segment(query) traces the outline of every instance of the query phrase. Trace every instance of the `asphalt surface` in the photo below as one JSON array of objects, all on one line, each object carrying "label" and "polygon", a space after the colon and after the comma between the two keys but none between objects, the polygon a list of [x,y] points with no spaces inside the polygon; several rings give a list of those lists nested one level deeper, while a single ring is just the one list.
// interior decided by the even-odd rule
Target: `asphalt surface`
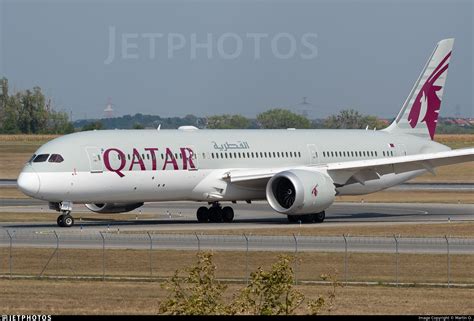
[{"label": "asphalt surface", "polygon": [[[141,208],[126,214],[114,214],[114,220],[104,218],[100,213],[92,213],[82,205],[75,205],[73,212],[77,224],[71,228],[61,228],[56,225],[57,212],[49,210],[47,202],[30,199],[0,199],[0,217],[2,212],[35,213],[51,213],[51,219],[43,222],[0,222],[0,246],[9,246],[10,235],[15,246],[38,247],[55,247],[57,243],[56,235],[60,238],[62,248],[84,248],[99,249],[105,245],[109,248],[149,249],[151,241],[155,249],[177,249],[186,250],[205,249],[245,251],[248,244],[243,235],[231,236],[199,235],[200,230],[236,229],[249,234],[249,250],[274,251],[294,251],[296,246],[299,251],[344,251],[348,241],[348,250],[355,252],[378,252],[393,253],[396,242],[394,238],[373,237],[369,238],[351,237],[345,241],[342,236],[330,237],[312,237],[258,236],[258,229],[275,229],[275,236],[281,228],[297,227],[302,225],[288,223],[286,216],[277,213],[265,202],[229,204],[224,203],[223,206],[232,205],[235,213],[234,223],[196,223],[195,212],[201,203],[187,202],[148,203]],[[446,222],[474,222],[474,204],[428,204],[406,203],[335,203],[326,212],[326,219],[324,223],[310,225],[314,227],[325,226],[373,225],[420,224]],[[400,253],[445,253],[447,249],[446,239],[432,238],[406,238],[398,240]],[[474,238],[449,240],[451,253],[474,254]],[[187,235],[170,235],[174,231],[188,231]]]},{"label": "asphalt surface", "polygon": [[[276,212],[265,202],[255,202],[251,204],[242,203],[234,204],[223,203],[222,206],[232,206],[235,213],[234,223],[218,223],[200,224],[196,222],[196,210],[203,203],[191,202],[162,202],[160,203],[147,203],[142,207],[126,214],[114,214],[115,220],[108,220],[102,217],[100,213],[92,213],[84,205],[75,205],[73,215],[76,219],[76,226],[71,229],[76,229],[80,227],[100,230],[111,225],[121,226],[125,229],[137,230],[196,229],[205,229],[214,228],[218,229],[239,228],[258,226],[269,227],[280,225],[288,226],[287,217]],[[459,221],[474,221],[474,204],[436,204],[414,203],[334,203],[326,212],[325,225],[333,224],[380,223],[413,223]],[[0,223],[0,227],[33,228],[44,228],[64,230],[56,226],[55,220],[58,213],[49,209],[47,203],[31,199],[2,199],[0,203],[0,212],[8,212],[31,213],[51,213],[51,221],[28,223]],[[85,214],[90,220],[80,220]],[[130,215],[135,215],[135,219],[129,220]],[[120,216],[129,218],[126,220],[120,220]]]}]

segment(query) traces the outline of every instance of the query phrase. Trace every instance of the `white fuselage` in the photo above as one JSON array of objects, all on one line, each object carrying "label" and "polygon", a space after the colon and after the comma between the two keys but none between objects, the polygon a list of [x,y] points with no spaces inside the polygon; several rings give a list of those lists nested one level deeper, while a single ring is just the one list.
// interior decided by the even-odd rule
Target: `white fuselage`
[{"label": "white fuselage", "polygon": [[[408,155],[448,150],[446,146],[410,135],[396,135],[381,131],[351,130],[160,130],[108,130],[77,133],[58,138],[42,146],[35,154],[60,154],[63,162],[28,162],[19,178],[20,188],[30,196],[52,202],[70,201],[75,203],[140,202],[189,200],[210,202],[217,201],[258,200],[265,199],[265,183],[245,186],[232,184],[223,178],[228,170],[270,168],[296,168],[305,166]],[[425,169],[399,174],[388,174],[364,184],[354,183],[337,187],[337,192],[342,195],[372,193],[401,183],[425,172]]]}]

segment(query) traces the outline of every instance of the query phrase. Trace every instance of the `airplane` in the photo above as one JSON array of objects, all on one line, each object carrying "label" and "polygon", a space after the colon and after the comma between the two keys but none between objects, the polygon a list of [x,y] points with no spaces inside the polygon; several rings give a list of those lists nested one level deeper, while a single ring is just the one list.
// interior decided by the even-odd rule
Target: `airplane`
[{"label": "airplane", "polygon": [[61,212],[56,221],[59,227],[71,227],[75,223],[71,213],[74,203],[84,204],[89,210],[99,213],[115,213],[132,211],[147,202],[172,201],[189,201],[204,202],[208,205],[197,208],[197,222],[233,222],[234,212],[231,206],[222,206],[221,202],[266,200],[275,211],[287,216],[289,222],[319,223],[325,220],[325,210],[332,205],[337,195],[353,195],[373,193],[402,183],[427,172],[435,173],[435,167],[474,160],[474,148],[453,149],[433,141],[453,47],[454,39],[444,39],[437,44],[393,123],[384,130],[313,129],[249,130],[209,130],[186,126],[173,130],[106,130],[79,132],[57,138],[40,147],[24,167],[17,180],[19,189],[25,194],[34,198],[49,201],[49,208]]}]

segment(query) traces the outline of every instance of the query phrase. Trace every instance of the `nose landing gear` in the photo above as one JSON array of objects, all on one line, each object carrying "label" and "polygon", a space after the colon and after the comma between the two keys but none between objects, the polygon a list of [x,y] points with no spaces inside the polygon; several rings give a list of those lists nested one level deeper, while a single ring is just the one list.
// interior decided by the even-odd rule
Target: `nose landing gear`
[{"label": "nose landing gear", "polygon": [[58,215],[57,222],[58,226],[63,227],[72,227],[74,224],[74,218],[70,215],[70,211],[66,211],[64,212],[59,217]]},{"label": "nose landing gear", "polygon": [[57,219],[57,225],[61,227],[72,227],[74,224],[74,219],[71,215],[72,207],[73,203],[68,201],[64,201],[60,203],[50,203],[49,206],[50,208],[62,213]]}]

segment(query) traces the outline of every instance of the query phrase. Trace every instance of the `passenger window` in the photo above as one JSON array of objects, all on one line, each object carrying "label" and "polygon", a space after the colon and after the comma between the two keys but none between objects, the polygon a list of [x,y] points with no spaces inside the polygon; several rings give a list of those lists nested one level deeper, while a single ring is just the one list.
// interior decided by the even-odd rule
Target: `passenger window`
[{"label": "passenger window", "polygon": [[64,161],[63,157],[61,155],[57,154],[52,154],[48,161],[48,162],[53,163],[60,163]]},{"label": "passenger window", "polygon": [[40,162],[44,162],[48,159],[49,155],[50,154],[41,154],[37,156],[36,157],[36,158],[32,161],[36,163]]}]

